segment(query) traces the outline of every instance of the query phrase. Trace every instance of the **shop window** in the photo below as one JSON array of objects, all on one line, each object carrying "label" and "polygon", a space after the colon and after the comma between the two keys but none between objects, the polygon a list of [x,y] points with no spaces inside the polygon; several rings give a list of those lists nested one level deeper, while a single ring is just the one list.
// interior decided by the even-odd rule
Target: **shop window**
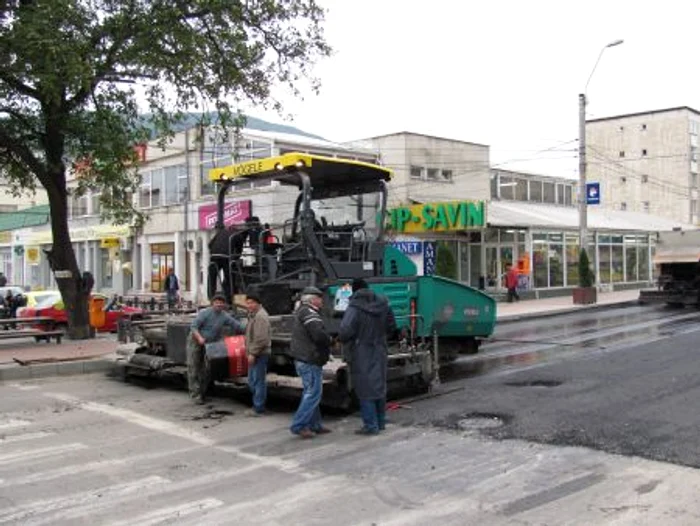
[{"label": "shop window", "polygon": [[625,255],[625,264],[626,278],[628,282],[638,281],[639,277],[638,270],[638,259],[636,239],[632,238],[630,242],[626,242],[624,247]]},{"label": "shop window", "polygon": [[551,182],[543,182],[543,197],[542,201],[545,203],[549,203],[553,204],[556,203],[555,194],[555,184]]},{"label": "shop window", "polygon": [[151,244],[151,292],[163,292],[164,288],[164,282],[170,268],[174,268],[174,243],[161,243],[157,244]]},{"label": "shop window", "polygon": [[577,287],[579,283],[578,260],[579,262],[579,239],[577,235],[573,234],[566,234],[565,241],[566,273],[566,281],[565,285],[571,287]]},{"label": "shop window", "polygon": [[533,279],[535,288],[547,288],[549,285],[548,252],[548,243],[535,242],[533,245]]},{"label": "shop window", "polygon": [[638,279],[641,281],[647,281],[649,278],[649,248],[647,243],[647,239],[643,239],[638,246],[638,270],[639,275]]},{"label": "shop window", "polygon": [[599,268],[600,282],[603,284],[609,284],[611,281],[611,245],[601,245],[598,247],[599,259]]},{"label": "shop window", "polygon": [[100,268],[101,282],[100,284],[101,288],[105,288],[110,289],[113,287],[113,261],[111,258],[110,249],[102,248],[100,250]]},{"label": "shop window", "polygon": [[564,285],[564,251],[562,243],[550,243],[548,252],[549,258],[549,287],[560,287]]},{"label": "shop window", "polygon": [[620,244],[611,245],[611,281],[614,283],[620,283],[624,281],[624,267],[625,263],[623,251],[623,246]]}]

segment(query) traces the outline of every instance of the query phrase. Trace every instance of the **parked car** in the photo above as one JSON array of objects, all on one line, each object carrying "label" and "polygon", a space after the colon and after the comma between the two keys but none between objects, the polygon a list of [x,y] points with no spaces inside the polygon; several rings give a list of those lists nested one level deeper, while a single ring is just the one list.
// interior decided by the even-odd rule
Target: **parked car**
[{"label": "parked car", "polygon": [[[24,293],[26,300],[26,306],[18,309],[17,314],[17,318],[44,317],[48,317],[54,319],[57,326],[66,325],[68,320],[65,306],[59,291],[42,291]],[[101,299],[104,301],[105,319],[105,324],[97,330],[101,332],[115,332],[120,318],[125,314],[141,314],[143,309],[118,304],[105,295],[97,293],[92,293],[90,299]]]}]

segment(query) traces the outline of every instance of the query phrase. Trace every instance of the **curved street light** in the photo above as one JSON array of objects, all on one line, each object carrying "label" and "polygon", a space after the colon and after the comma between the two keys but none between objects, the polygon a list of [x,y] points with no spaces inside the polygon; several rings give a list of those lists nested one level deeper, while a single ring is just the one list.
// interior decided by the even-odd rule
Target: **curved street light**
[{"label": "curved street light", "polygon": [[587,235],[587,193],[586,132],[585,128],[586,122],[587,88],[606,49],[623,44],[624,40],[619,39],[611,42],[604,46],[601,50],[585,85],[583,93],[579,94],[579,182],[580,186],[579,191],[579,249],[586,249],[588,244]]}]

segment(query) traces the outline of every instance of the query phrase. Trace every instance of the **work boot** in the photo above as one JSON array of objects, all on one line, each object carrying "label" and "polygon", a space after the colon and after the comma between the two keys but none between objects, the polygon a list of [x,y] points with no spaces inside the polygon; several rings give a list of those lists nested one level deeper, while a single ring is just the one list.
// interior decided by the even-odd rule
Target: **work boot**
[{"label": "work boot", "polygon": [[305,439],[309,439],[314,438],[315,434],[309,429],[305,428],[296,433],[300,438]]},{"label": "work boot", "polygon": [[379,430],[371,430],[363,427],[355,431],[356,436],[357,435],[366,436],[375,436],[379,434]]},{"label": "work boot", "polygon": [[321,434],[328,434],[332,432],[332,430],[323,426],[319,428],[314,430],[313,432],[320,435]]}]

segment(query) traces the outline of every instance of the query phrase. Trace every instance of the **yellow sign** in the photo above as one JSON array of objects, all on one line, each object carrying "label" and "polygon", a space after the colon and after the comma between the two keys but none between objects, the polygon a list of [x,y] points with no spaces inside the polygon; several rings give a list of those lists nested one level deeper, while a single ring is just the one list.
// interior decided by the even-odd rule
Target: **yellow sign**
[{"label": "yellow sign", "polygon": [[[70,232],[71,236],[71,241],[76,242],[106,239],[111,238],[127,237],[131,235],[129,226],[97,225],[99,226],[80,228],[72,228]],[[51,229],[46,231],[29,233],[21,236],[18,241],[23,244],[51,244],[53,240]]]},{"label": "yellow sign", "polygon": [[39,264],[40,258],[40,249],[37,247],[28,247],[25,252],[26,256],[26,260],[28,264],[35,265]]},{"label": "yellow sign", "polygon": [[120,247],[120,239],[118,238],[104,238],[106,239],[102,239],[100,244],[101,248],[116,248]]},{"label": "yellow sign", "polygon": [[10,231],[2,231],[4,232],[0,232],[0,244],[10,244],[12,241],[12,232]]}]

